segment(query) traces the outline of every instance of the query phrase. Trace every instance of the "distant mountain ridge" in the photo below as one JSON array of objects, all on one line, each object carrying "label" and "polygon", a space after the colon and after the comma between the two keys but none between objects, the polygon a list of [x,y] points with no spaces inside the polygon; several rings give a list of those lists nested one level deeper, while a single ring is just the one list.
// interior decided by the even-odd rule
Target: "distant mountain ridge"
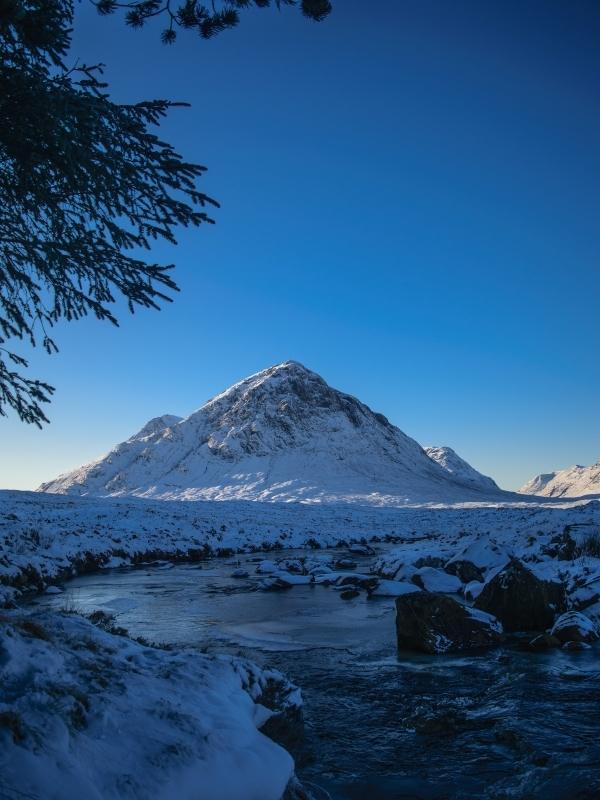
[{"label": "distant mountain ridge", "polygon": [[378,413],[353,397],[330,387],[320,376],[294,361],[286,361],[238,382],[186,418],[170,415],[154,418],[137,433],[111,450],[107,455],[40,486],[40,491],[79,495],[108,496],[132,495],[158,499],[237,499],[288,502],[355,502],[381,504],[403,504],[407,502],[463,502],[504,495],[492,480],[480,474],[448,448],[432,448],[432,457],[416,442]]},{"label": "distant mountain ridge", "polygon": [[578,497],[600,494],[600,459],[594,464],[588,466],[574,465],[566,469],[538,475],[532,479],[519,489],[519,493],[549,497]]}]

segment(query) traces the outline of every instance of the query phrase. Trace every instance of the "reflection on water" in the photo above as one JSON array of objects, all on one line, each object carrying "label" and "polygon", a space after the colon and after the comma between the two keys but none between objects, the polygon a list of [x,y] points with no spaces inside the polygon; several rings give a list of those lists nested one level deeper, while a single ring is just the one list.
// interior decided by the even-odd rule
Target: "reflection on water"
[{"label": "reflection on water", "polygon": [[238,653],[282,670],[301,686],[305,700],[306,743],[295,755],[300,776],[326,789],[335,800],[469,800],[473,798],[567,800],[600,799],[600,671],[597,650],[528,655],[512,646],[473,657],[397,656],[394,635],[394,611],[392,599],[366,600],[364,594],[349,602],[340,599],[338,592],[322,586],[298,586],[283,592],[255,592],[252,557],[243,557],[240,562],[252,575],[248,581],[229,577],[238,562],[215,560],[202,565],[116,570],[73,580],[63,595],[42,597],[36,602],[56,607],[73,605],[86,612],[102,608],[115,614],[119,625],[150,640],[196,646],[209,651]]}]

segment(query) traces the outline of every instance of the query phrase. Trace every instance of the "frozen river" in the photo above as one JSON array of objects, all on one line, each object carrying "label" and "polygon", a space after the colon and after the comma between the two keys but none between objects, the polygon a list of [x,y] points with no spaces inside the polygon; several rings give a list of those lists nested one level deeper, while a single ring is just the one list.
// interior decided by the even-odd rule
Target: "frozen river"
[{"label": "frozen river", "polygon": [[[305,701],[305,740],[294,745],[299,778],[324,788],[334,800],[465,800],[469,798],[571,800],[600,799],[600,650],[527,654],[516,643],[473,657],[398,655],[395,640],[393,599],[387,598],[342,600],[335,589],[319,585],[300,585],[284,591],[257,591],[256,561],[262,560],[257,555],[207,561],[192,565],[159,565],[134,569],[110,570],[72,580],[61,595],[42,595],[35,603],[56,608],[71,607],[87,613],[100,608],[115,615],[116,621],[133,635],[169,644],[244,655],[261,664],[279,668],[301,687]],[[248,580],[230,577],[239,566],[250,572]],[[358,558],[358,569],[367,569],[371,560]]]}]

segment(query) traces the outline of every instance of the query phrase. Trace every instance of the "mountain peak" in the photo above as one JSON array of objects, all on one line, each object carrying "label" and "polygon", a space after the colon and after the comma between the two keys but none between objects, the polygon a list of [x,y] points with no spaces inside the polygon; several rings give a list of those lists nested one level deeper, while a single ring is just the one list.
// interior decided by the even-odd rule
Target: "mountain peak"
[{"label": "mountain peak", "polygon": [[491,490],[497,490],[498,486],[492,478],[484,475],[471,466],[468,462],[463,459],[451,448],[447,446],[439,447],[426,447],[425,451],[429,457],[456,478],[468,484]]},{"label": "mountain peak", "polygon": [[179,416],[167,414],[152,418],[137,433],[130,437],[129,441],[141,440],[157,433],[182,421],[183,418]]},{"label": "mountain peak", "polygon": [[42,490],[61,493],[103,495],[131,495],[169,499],[245,499],[269,501],[343,502],[388,503],[480,499],[482,491],[499,492],[493,481],[483,484],[466,475],[468,464],[452,454],[463,466],[457,471],[443,467],[427,455],[419,444],[356,398],[329,386],[321,376],[291,359],[255,373],[226,389],[183,420],[168,415],[151,420],[139,433],[114,448],[106,456],[42,486]]}]

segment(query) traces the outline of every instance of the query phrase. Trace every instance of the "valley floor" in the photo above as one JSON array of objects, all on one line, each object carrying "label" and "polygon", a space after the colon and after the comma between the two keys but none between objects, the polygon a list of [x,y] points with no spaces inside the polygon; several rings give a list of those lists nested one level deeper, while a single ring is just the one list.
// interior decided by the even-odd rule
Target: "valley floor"
[{"label": "valley floor", "polygon": [[322,547],[361,541],[397,541],[406,545],[424,536],[447,543],[447,549],[478,540],[484,548],[491,537],[517,554],[534,538],[538,547],[567,526],[600,527],[600,501],[531,502],[503,504],[421,505],[392,508],[369,506],[286,503],[177,501],[99,498],[76,498],[53,494],[0,490],[0,605],[73,576],[102,567],[123,566],[153,559],[191,560],[238,551],[284,549],[308,546]]},{"label": "valley floor", "polygon": [[[571,604],[581,603],[595,623],[600,619],[600,554],[592,547],[600,538],[600,502],[585,502],[435,507],[416,506],[399,509],[240,502],[157,502],[138,500],[75,499],[57,495],[0,491],[0,600],[6,608],[0,615],[0,795],[9,798],[96,798],[104,800],[210,796],[211,800],[279,800],[294,775],[293,758],[258,730],[270,716],[301,707],[300,693],[280,673],[262,670],[241,659],[157,648],[116,635],[101,617],[96,625],[74,614],[28,611],[19,605],[29,592],[59,592],[58,583],[75,575],[105,567],[124,566],[152,560],[197,560],[230,553],[371,542],[391,542],[374,566],[383,591],[394,592],[394,583],[412,580],[420,568],[422,581],[433,580],[431,590],[445,591],[436,568],[416,565],[461,558],[476,565],[488,581],[514,555],[540,576],[564,582]],[[558,557],[553,542],[566,531],[580,549],[567,560]],[[273,560],[286,556],[270,552]]]}]

